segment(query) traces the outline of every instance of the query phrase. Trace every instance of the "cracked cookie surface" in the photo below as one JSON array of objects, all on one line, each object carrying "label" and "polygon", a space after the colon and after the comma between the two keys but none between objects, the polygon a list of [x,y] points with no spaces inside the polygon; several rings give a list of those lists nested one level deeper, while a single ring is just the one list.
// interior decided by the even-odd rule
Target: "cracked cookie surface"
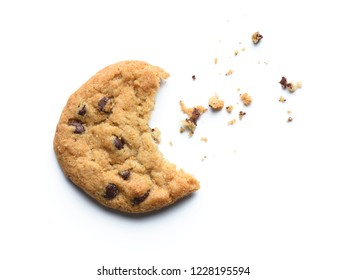
[{"label": "cracked cookie surface", "polygon": [[157,144],[152,134],[152,130],[148,125],[150,114],[154,107],[155,97],[160,85],[160,81],[170,76],[161,68],[139,61],[124,61],[109,66],[98,72],[69,98],[57,126],[54,141],[54,149],[59,163],[67,177],[89,195],[105,206],[125,212],[137,213],[153,211],[169,205],[199,189],[199,182],[193,177],[166,160],[158,149]]}]

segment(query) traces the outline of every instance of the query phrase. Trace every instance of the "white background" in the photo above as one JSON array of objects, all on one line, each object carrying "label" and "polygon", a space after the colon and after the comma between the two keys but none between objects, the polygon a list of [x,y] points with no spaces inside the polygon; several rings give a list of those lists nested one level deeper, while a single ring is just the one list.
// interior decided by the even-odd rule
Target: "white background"
[{"label": "white background", "polygon": [[[101,266],[130,268],[154,266],[187,269],[193,266],[249,266],[251,274],[238,279],[346,279],[345,172],[345,100],[345,18],[341,1],[145,1],[0,1],[0,30],[1,136],[0,140],[1,182],[0,209],[1,217],[0,246],[1,264],[0,279],[133,279],[129,277],[96,276],[96,272]],[[200,180],[201,188],[197,193],[173,206],[150,215],[130,216],[107,210],[95,203],[64,178],[55,158],[52,145],[56,125],[67,98],[98,70],[110,64],[126,59],[140,59],[162,67],[172,75],[159,92],[150,125],[158,126],[162,133],[160,149],[169,160],[193,174]],[[236,105],[231,116],[224,111],[217,113],[208,112],[201,117],[195,135],[191,138],[178,132],[180,120],[184,118],[178,103],[181,98],[187,106],[204,105],[216,93],[228,104]],[[303,88],[292,94],[282,90],[278,83],[283,75],[290,80],[303,81]],[[246,109],[240,102],[237,88],[253,97],[253,104]],[[258,30],[265,36],[259,45],[253,46],[250,35]],[[233,126],[226,125],[242,109],[248,114]],[[287,123],[287,109],[292,111],[293,122]],[[283,104],[277,101],[281,94],[288,100]],[[186,273],[175,279],[192,279]],[[231,68],[235,73],[228,77],[224,75]],[[201,142],[200,137],[208,137],[208,143]],[[196,75],[196,81],[192,82],[191,75]],[[230,279],[219,276],[214,279]],[[233,53],[239,50],[237,58]]]}]

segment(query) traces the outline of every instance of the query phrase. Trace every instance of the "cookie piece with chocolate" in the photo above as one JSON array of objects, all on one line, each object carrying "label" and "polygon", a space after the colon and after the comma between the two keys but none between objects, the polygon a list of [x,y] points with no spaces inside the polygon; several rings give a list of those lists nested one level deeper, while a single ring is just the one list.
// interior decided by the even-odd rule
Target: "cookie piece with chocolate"
[{"label": "cookie piece with chocolate", "polygon": [[57,126],[54,141],[54,148],[58,161],[67,177],[74,183],[102,205],[125,212],[138,213],[153,211],[169,205],[199,189],[199,182],[193,177],[166,160],[159,151],[157,145],[158,140],[153,135],[153,131],[148,124],[154,105],[156,94],[160,86],[160,81],[170,75],[160,68],[141,61],[124,61],[109,66],[98,72],[69,98]]}]

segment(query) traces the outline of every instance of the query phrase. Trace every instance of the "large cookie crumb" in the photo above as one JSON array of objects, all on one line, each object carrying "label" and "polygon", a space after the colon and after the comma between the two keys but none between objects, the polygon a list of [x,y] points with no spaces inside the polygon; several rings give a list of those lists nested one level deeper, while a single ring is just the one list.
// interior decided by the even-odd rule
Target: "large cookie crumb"
[{"label": "large cookie crumb", "polygon": [[240,95],[240,98],[243,103],[245,106],[249,106],[252,102],[252,98],[248,93],[244,93]]},{"label": "large cookie crumb", "polygon": [[214,110],[217,111],[221,110],[224,106],[224,101],[219,99],[220,98],[216,95],[210,98],[208,103],[209,107],[210,107]]},{"label": "large cookie crumb", "polygon": [[182,122],[182,126],[180,128],[180,132],[182,133],[188,130],[190,138],[193,135],[195,130],[197,126],[197,121],[201,115],[207,111],[207,109],[202,106],[198,106],[191,108],[187,108],[182,100],[181,99],[179,103],[183,113],[187,114],[188,118],[187,118]]}]

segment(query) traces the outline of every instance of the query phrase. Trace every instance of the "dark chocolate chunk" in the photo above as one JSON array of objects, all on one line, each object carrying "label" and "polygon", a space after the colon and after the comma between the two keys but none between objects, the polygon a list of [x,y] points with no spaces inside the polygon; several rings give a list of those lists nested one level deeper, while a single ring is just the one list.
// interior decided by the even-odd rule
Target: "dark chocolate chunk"
[{"label": "dark chocolate chunk", "polygon": [[280,83],[283,89],[284,89],[288,86],[286,77],[282,77],[279,83]]},{"label": "dark chocolate chunk", "polygon": [[119,193],[119,190],[116,185],[115,185],[111,183],[110,183],[106,186],[105,191],[104,198],[108,199],[112,199],[116,197]]},{"label": "dark chocolate chunk", "polygon": [[75,128],[75,129],[74,133],[77,134],[81,134],[86,131],[85,130],[85,129],[82,122],[80,120],[74,119],[69,119],[68,124],[70,126],[74,126]]},{"label": "dark chocolate chunk", "polygon": [[137,205],[141,203],[149,196],[150,190],[149,190],[141,196],[135,197],[132,201],[134,205]]},{"label": "dark chocolate chunk", "polygon": [[191,116],[189,120],[195,124],[196,126],[197,124],[197,120],[200,116],[200,113],[198,109],[196,108],[194,108],[192,112]]},{"label": "dark chocolate chunk", "polygon": [[113,142],[115,147],[119,150],[123,149],[125,144],[125,141],[123,139],[116,136]]},{"label": "dark chocolate chunk", "polygon": [[105,96],[103,98],[99,100],[98,105],[99,110],[103,112],[105,112],[105,105],[106,107],[108,100],[109,102],[109,98]]},{"label": "dark chocolate chunk", "polygon": [[192,77],[193,82],[195,79],[196,81],[196,76],[194,74]]},{"label": "dark chocolate chunk", "polygon": [[123,170],[125,171],[119,171],[118,173],[124,180],[128,180],[131,174],[132,173],[128,170]]},{"label": "dark chocolate chunk", "polygon": [[84,105],[79,109],[78,113],[80,116],[84,116],[86,113],[86,106]]}]

